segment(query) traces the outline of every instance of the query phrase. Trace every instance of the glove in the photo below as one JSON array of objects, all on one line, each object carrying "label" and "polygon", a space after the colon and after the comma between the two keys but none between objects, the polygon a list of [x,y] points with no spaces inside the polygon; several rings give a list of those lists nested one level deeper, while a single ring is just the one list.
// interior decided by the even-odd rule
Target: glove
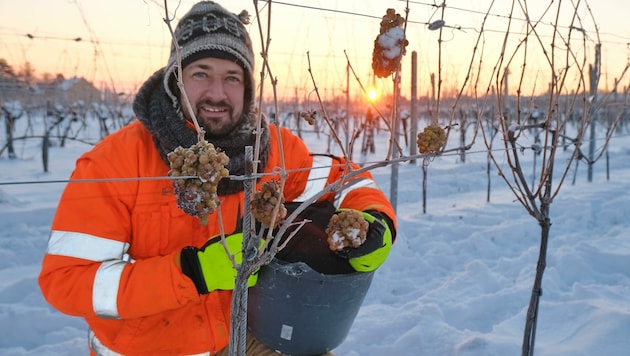
[{"label": "glove", "polygon": [[[237,271],[234,267],[222,244],[220,243],[221,237],[217,236],[208,240],[204,246],[200,249],[191,246],[183,248],[180,256],[182,272],[190,278],[194,282],[199,294],[206,294],[215,290],[234,290]],[[237,264],[242,264],[242,253],[243,233],[236,233],[225,237],[225,241],[229,251],[233,255]],[[248,277],[248,287],[254,286],[257,281],[257,271]]]},{"label": "glove", "polygon": [[389,254],[391,249],[393,238],[393,234],[388,222],[383,214],[376,211],[371,210],[360,213],[369,224],[369,227],[365,242],[357,248],[348,248],[340,253],[348,258],[350,264],[357,272],[369,272],[374,270],[381,266],[385,261]]}]

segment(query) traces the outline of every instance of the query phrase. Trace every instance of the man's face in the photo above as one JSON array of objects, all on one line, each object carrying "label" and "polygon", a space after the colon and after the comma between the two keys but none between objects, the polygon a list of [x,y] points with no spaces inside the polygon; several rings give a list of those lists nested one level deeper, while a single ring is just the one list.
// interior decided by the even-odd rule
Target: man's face
[{"label": "man's face", "polygon": [[[193,61],[182,70],[184,89],[189,99],[194,113],[199,123],[205,129],[207,137],[227,135],[236,125],[243,112],[245,83],[244,73],[240,65],[229,60],[208,57]],[[192,119],[186,103],[181,97],[180,101],[184,114],[188,119]]]}]

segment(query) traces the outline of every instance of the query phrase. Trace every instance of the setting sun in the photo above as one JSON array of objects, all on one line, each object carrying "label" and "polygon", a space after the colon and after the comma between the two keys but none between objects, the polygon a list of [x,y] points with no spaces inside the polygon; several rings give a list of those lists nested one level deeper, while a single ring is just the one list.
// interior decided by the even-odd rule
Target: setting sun
[{"label": "setting sun", "polygon": [[367,95],[369,100],[373,102],[377,99],[379,95],[376,89],[372,88],[371,87],[368,91]]}]

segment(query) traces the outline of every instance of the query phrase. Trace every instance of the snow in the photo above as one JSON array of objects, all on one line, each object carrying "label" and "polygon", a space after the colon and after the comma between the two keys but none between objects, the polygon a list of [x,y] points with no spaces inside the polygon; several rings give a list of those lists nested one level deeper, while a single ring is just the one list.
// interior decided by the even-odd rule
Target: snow
[{"label": "snow", "polygon": [[[346,340],[334,351],[338,356],[393,355],[518,355],[521,351],[524,326],[539,253],[540,229],[536,220],[529,216],[492,167],[490,202],[486,201],[486,152],[477,144],[467,154],[465,163],[460,162],[458,154],[433,158],[428,167],[426,209],[423,214],[422,169],[419,164],[400,163],[398,167],[397,211],[399,224],[398,235],[389,259],[376,273],[368,293]],[[594,167],[593,183],[586,182],[586,164],[580,162],[573,184],[573,166],[551,208],[552,224],[536,334],[535,355],[627,355],[630,344],[630,224],[627,217],[630,213],[630,148],[627,129],[614,135],[609,149],[610,179],[606,178],[605,156]],[[38,289],[37,278],[56,204],[64,185],[54,181],[67,179],[78,156],[92,146],[70,139],[63,148],[53,140],[48,173],[43,172],[41,160],[41,138],[15,142],[17,159],[0,158],[0,249],[0,355],[87,355],[86,326],[82,319],[61,314],[46,303]],[[392,167],[383,167],[372,171],[379,185],[389,196]],[[387,152],[387,134],[381,131],[377,136],[376,153],[357,160],[381,160]],[[326,142],[312,133],[302,133],[313,150],[325,151]],[[98,141],[98,119],[92,119],[93,129],[80,134],[82,139]],[[25,118],[16,121],[16,136],[23,134],[27,127]],[[524,149],[521,158],[524,165],[533,162],[533,151]],[[557,160],[559,166],[568,160],[568,153],[561,153]],[[32,130],[43,130],[41,123],[33,123]],[[449,147],[454,147],[457,134],[452,134]],[[11,182],[32,182],[28,184],[5,184]]]},{"label": "snow", "polygon": [[7,101],[7,102],[2,103],[1,108],[5,115],[7,114],[14,118],[19,118],[22,114],[23,109],[21,103],[18,101]]},{"label": "snow", "polygon": [[396,27],[388,30],[382,34],[377,37],[377,44],[383,48],[383,56],[389,59],[394,59],[398,58],[401,54],[402,48],[401,43],[403,43],[405,37],[404,30],[401,28]]}]

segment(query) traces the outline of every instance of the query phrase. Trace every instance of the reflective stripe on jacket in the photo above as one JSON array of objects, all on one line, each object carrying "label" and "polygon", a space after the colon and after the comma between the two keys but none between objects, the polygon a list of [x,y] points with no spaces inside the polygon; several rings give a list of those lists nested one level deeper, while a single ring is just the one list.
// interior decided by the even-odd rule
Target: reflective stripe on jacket
[{"label": "reflective stripe on jacket", "polygon": [[[38,283],[47,301],[61,312],[85,318],[97,340],[111,351],[127,355],[161,355],[215,353],[228,345],[231,291],[218,291],[200,297],[193,283],[174,263],[175,255],[185,246],[202,246],[208,238],[220,234],[217,214],[210,215],[208,226],[201,226],[197,218],[188,215],[177,207],[171,181],[166,179],[117,180],[117,178],[167,177],[169,168],[160,158],[149,132],[137,121],[110,135],[79,159],[71,178],[80,180],[99,179],[98,182],[70,182],[63,192],[53,223],[47,251],[44,257]],[[319,192],[329,183],[337,181],[346,169],[345,162],[328,157],[312,156],[302,141],[288,130],[280,129],[283,145],[291,148],[285,151],[285,163],[288,173],[284,193],[286,201],[302,201]],[[392,207],[382,192],[377,189],[369,173],[359,175],[357,184],[350,184],[338,194],[330,193],[320,199],[334,200],[339,207],[361,210],[372,209],[382,211],[395,221]],[[243,192],[220,197],[224,231],[231,232],[236,228],[237,220],[243,213]],[[269,173],[281,166],[276,127],[270,125],[270,156],[264,172]],[[280,176],[266,176],[258,181],[258,185]]]}]

